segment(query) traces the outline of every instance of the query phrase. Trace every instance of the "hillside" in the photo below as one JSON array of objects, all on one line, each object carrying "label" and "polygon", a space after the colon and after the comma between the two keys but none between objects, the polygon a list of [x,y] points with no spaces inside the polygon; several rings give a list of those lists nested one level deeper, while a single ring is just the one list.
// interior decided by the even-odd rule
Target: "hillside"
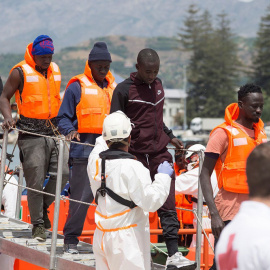
[{"label": "hillside", "polygon": [[[53,58],[55,62],[59,65],[62,73],[62,90],[64,89],[68,81],[71,77],[84,71],[84,66],[90,50],[96,41],[105,41],[112,55],[112,60],[111,69],[116,73],[124,78],[128,77],[130,72],[135,71],[135,66],[137,54],[142,48],[149,47],[157,50],[161,60],[159,76],[163,81],[164,86],[168,88],[181,88],[183,85],[183,66],[187,63],[188,55],[178,50],[178,42],[175,38],[157,37],[148,38],[127,36],[112,36],[108,37],[103,37],[82,42],[79,45],[65,48],[56,53]],[[5,83],[11,67],[23,59],[23,54],[2,54],[0,57],[0,75]],[[248,39],[238,37],[237,39],[239,50],[239,56],[244,65],[243,69],[247,70],[251,60],[252,47],[253,39],[249,38]]]},{"label": "hillside", "polygon": [[151,37],[164,36],[168,37],[177,36],[179,28],[183,27],[183,23],[189,5],[194,4],[198,5],[202,11],[208,10],[214,17],[223,11],[227,13],[232,25],[233,30],[237,35],[247,37],[255,37],[261,17],[265,14],[266,7],[269,5],[269,0],[174,0],[165,1],[161,0],[109,0],[105,1],[83,0],[79,1],[63,0],[56,1],[52,0],[26,0],[22,1],[16,0],[0,0],[0,6],[1,14],[0,21],[1,25],[0,30],[0,53],[22,53],[27,44],[40,34],[49,34],[53,39],[55,44],[56,50],[71,46],[75,46],[79,43],[89,39],[103,36],[124,35],[142,37]]}]

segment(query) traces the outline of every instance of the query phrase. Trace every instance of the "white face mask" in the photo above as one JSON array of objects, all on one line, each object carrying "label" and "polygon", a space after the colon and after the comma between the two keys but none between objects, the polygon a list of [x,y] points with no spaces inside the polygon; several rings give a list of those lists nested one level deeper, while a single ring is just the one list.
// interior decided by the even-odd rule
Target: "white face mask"
[{"label": "white face mask", "polygon": [[187,171],[189,171],[193,169],[197,164],[197,162],[191,162],[193,163],[189,163],[187,166]]}]

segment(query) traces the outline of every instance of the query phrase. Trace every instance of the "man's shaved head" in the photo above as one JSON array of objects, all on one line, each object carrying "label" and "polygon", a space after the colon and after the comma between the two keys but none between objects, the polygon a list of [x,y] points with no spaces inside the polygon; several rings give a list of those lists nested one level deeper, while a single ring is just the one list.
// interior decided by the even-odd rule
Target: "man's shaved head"
[{"label": "man's shaved head", "polygon": [[137,62],[139,65],[141,64],[150,63],[148,62],[156,63],[160,63],[160,60],[158,55],[156,51],[152,49],[148,48],[144,48],[146,49],[141,50],[138,55],[137,58]]}]

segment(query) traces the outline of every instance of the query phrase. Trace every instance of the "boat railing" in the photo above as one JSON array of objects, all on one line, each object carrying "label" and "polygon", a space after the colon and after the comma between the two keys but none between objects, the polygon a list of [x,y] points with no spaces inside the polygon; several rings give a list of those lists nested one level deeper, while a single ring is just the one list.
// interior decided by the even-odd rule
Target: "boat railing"
[{"label": "boat railing", "polygon": [[[16,219],[20,218],[21,197],[23,188],[51,196],[55,196],[55,200],[54,213],[52,235],[50,258],[50,270],[56,269],[56,260],[57,262],[56,250],[58,227],[59,220],[60,200],[68,200],[88,205],[97,206],[94,204],[71,199],[65,196],[61,196],[62,172],[64,156],[64,149],[66,141],[64,136],[57,136],[53,137],[20,130],[13,128],[13,129],[21,132],[43,137],[48,137],[59,141],[58,167],[57,172],[56,190],[55,194],[48,193],[23,186],[23,174],[22,163],[19,168],[18,192],[16,206]],[[203,197],[201,188],[199,180],[198,183],[198,197],[197,210],[190,210],[183,208],[176,208],[178,209],[188,211],[192,211],[197,218],[196,239],[196,253],[195,257],[197,264],[197,269],[200,269],[201,255],[201,250],[202,232],[205,238],[213,251],[213,248],[209,240],[209,232],[203,229],[202,224],[202,219]],[[0,205],[2,205],[2,197],[5,180],[5,169],[7,153],[8,135],[8,130],[4,129],[1,158],[2,159],[0,170]],[[196,152],[199,156],[199,175],[202,169],[203,157],[203,150],[199,151],[193,151],[191,152]],[[93,146],[95,146],[90,144],[86,143],[75,142],[71,141],[70,143],[73,143]],[[191,151],[187,149],[176,149],[182,151]],[[150,244],[154,245],[153,243]]]}]

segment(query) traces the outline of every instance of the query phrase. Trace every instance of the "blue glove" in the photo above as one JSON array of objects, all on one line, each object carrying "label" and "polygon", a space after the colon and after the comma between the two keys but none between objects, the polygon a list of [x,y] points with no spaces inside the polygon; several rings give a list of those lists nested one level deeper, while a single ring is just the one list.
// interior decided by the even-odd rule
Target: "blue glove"
[{"label": "blue glove", "polygon": [[168,162],[169,161],[164,161],[164,162],[160,164],[157,170],[158,173],[162,173],[167,174],[170,176],[172,176],[172,175],[174,171],[172,167]]}]

